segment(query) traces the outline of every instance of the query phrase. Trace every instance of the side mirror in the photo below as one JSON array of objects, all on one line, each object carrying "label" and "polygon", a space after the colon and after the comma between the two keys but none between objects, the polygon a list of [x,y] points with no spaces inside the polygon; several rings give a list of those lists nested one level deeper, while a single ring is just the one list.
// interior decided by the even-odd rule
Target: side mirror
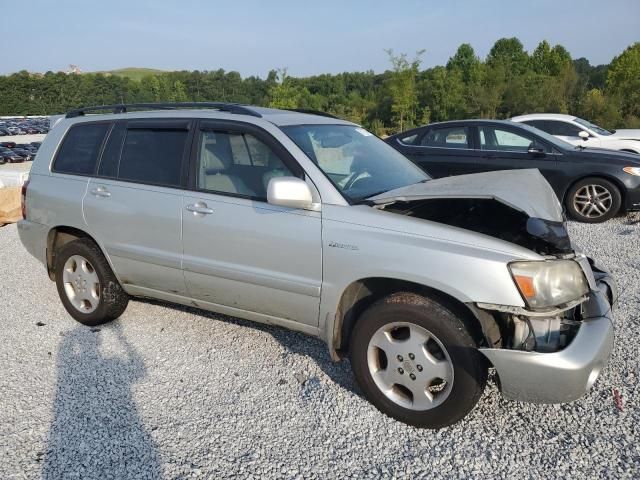
[{"label": "side mirror", "polygon": [[529,154],[537,157],[541,157],[546,155],[545,149],[539,145],[531,144],[528,149]]},{"label": "side mirror", "polygon": [[584,140],[588,140],[590,137],[589,133],[583,130],[578,133],[578,136]]},{"label": "side mirror", "polygon": [[304,180],[294,177],[287,176],[272,178],[269,182],[267,190],[267,199],[269,204],[296,209],[316,210],[315,206],[313,202],[311,190]]}]

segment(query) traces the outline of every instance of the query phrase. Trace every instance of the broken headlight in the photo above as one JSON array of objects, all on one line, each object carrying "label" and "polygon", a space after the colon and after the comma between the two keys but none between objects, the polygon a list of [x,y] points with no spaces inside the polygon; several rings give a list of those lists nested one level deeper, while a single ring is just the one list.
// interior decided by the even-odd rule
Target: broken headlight
[{"label": "broken headlight", "polygon": [[534,309],[561,305],[580,298],[588,292],[588,286],[587,281],[578,263],[572,260],[552,260],[550,261],[537,261],[515,262],[509,264],[510,272],[522,296],[529,307]]}]

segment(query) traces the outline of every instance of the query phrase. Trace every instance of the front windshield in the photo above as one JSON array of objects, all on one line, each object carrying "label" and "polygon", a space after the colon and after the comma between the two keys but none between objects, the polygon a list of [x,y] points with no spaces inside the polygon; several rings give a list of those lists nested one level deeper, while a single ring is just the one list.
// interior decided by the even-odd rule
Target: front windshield
[{"label": "front windshield", "polygon": [[599,135],[608,136],[613,134],[612,132],[605,129],[586,120],[579,118],[574,118],[574,121],[580,124],[581,125],[586,127],[599,134]]},{"label": "front windshield", "polygon": [[428,180],[430,177],[397,151],[374,135],[362,128],[350,125],[298,125],[280,127],[296,144],[324,173],[349,201],[356,202],[387,191]]}]

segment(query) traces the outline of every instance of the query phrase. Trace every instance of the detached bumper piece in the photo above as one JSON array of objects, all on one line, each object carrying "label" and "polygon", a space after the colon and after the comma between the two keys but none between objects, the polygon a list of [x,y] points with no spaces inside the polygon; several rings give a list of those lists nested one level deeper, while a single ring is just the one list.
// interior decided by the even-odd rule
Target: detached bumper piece
[{"label": "detached bumper piece", "polygon": [[530,352],[515,350],[485,348],[480,350],[492,363],[499,376],[502,394],[508,399],[537,403],[563,403],[573,401],[583,396],[593,385],[607,362],[613,347],[614,339],[612,307],[609,298],[615,300],[616,295],[609,277],[598,279],[597,285],[598,289],[590,292],[588,301],[583,304],[583,317],[579,330],[569,345],[562,350],[551,353]]}]

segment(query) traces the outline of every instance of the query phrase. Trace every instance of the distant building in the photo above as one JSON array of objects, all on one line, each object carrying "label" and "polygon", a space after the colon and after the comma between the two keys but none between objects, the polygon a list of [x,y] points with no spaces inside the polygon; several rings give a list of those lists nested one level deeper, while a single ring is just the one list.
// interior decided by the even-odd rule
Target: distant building
[{"label": "distant building", "polygon": [[81,74],[82,72],[82,70],[77,65],[69,64],[69,68],[68,69],[65,73],[70,74]]}]

